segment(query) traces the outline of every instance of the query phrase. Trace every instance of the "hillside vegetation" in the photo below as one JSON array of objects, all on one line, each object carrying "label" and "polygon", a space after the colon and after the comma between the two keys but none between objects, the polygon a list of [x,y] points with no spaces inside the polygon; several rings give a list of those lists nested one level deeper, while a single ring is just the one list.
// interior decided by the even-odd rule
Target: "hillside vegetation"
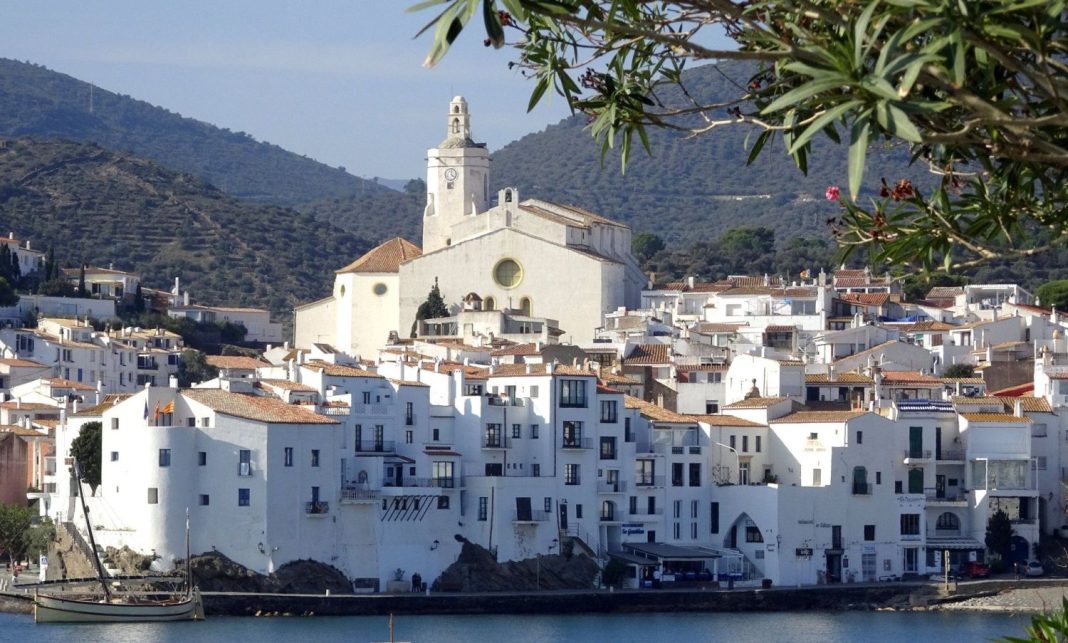
[{"label": "hillside vegetation", "polygon": [[73,265],[86,262],[140,273],[146,287],[168,289],[177,276],[199,302],[266,307],[285,318],[294,304],[329,294],[334,270],[366,251],[370,245],[358,237],[290,209],[241,201],[190,175],[178,173],[132,155],[117,153],[95,145],[55,140],[14,139],[0,143],[0,219],[7,230],[41,248],[54,245],[58,260]]},{"label": "hillside vegetation", "polygon": [[341,196],[377,193],[396,195],[395,191],[270,144],[257,141],[243,132],[234,132],[176,114],[125,95],[120,95],[38,65],[0,58],[0,136],[15,137],[58,138],[95,143],[110,149],[130,152],[174,169],[194,175],[239,198],[287,206]]}]

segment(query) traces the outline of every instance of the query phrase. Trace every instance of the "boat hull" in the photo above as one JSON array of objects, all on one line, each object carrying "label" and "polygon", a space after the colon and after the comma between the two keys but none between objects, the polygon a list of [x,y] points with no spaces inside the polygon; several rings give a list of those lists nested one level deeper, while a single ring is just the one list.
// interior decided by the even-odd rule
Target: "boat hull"
[{"label": "boat hull", "polygon": [[38,594],[35,598],[35,621],[39,623],[100,622],[147,622],[189,620],[198,620],[203,618],[203,611],[198,592],[195,596],[172,602],[145,602],[141,603],[123,602],[102,602],[58,597]]}]

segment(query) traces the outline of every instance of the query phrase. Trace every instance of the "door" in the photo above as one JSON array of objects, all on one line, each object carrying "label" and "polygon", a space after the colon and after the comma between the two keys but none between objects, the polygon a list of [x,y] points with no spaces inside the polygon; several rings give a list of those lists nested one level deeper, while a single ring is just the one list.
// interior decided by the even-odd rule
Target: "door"
[{"label": "door", "polygon": [[910,427],[909,438],[909,447],[910,457],[914,458],[918,458],[922,457],[923,443],[922,435],[923,427],[918,427],[914,426]]},{"label": "door", "polygon": [[842,554],[836,554],[828,553],[826,556],[826,578],[828,583],[837,583],[841,582],[841,564]]},{"label": "door", "polygon": [[908,474],[908,494],[920,494],[924,493],[924,479],[923,470],[919,468],[910,468]]},{"label": "door", "polygon": [[516,497],[516,511],[517,521],[532,521],[532,514],[531,497]]},{"label": "door", "polygon": [[946,475],[936,474],[936,498],[942,499],[946,497],[945,495],[946,487]]},{"label": "door", "polygon": [[559,505],[559,528],[565,531],[568,529],[568,525],[567,504],[562,501]]},{"label": "door", "polygon": [[935,459],[941,459],[942,439],[942,427],[936,427],[935,432]]},{"label": "door", "polygon": [[619,480],[619,470],[613,469],[609,469],[606,473],[606,482],[609,487],[613,491],[618,492],[619,490],[618,486]]}]

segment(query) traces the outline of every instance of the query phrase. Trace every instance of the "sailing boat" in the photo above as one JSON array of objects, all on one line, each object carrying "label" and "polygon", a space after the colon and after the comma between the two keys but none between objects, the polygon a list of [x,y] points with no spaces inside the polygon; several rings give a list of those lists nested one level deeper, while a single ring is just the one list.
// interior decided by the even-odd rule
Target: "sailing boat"
[{"label": "sailing boat", "polygon": [[34,614],[36,623],[75,622],[138,622],[188,620],[202,620],[204,616],[202,601],[198,588],[193,587],[189,551],[189,518],[187,509],[186,534],[186,592],[158,599],[129,595],[114,595],[109,587],[103,565],[96,553],[96,546],[82,485],[82,475],[77,462],[75,462],[75,475],[78,481],[79,496],[88,532],[90,547],[103,593],[103,597],[81,598],[51,594],[35,593]]}]

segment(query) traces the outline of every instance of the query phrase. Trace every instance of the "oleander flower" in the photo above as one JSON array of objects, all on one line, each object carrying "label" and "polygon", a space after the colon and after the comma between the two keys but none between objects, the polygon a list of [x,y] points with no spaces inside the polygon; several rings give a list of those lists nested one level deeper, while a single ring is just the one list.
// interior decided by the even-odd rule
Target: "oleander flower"
[{"label": "oleander flower", "polygon": [[827,200],[831,201],[835,201],[839,200],[840,196],[840,190],[838,186],[831,185],[827,188],[825,192],[825,196]]}]

